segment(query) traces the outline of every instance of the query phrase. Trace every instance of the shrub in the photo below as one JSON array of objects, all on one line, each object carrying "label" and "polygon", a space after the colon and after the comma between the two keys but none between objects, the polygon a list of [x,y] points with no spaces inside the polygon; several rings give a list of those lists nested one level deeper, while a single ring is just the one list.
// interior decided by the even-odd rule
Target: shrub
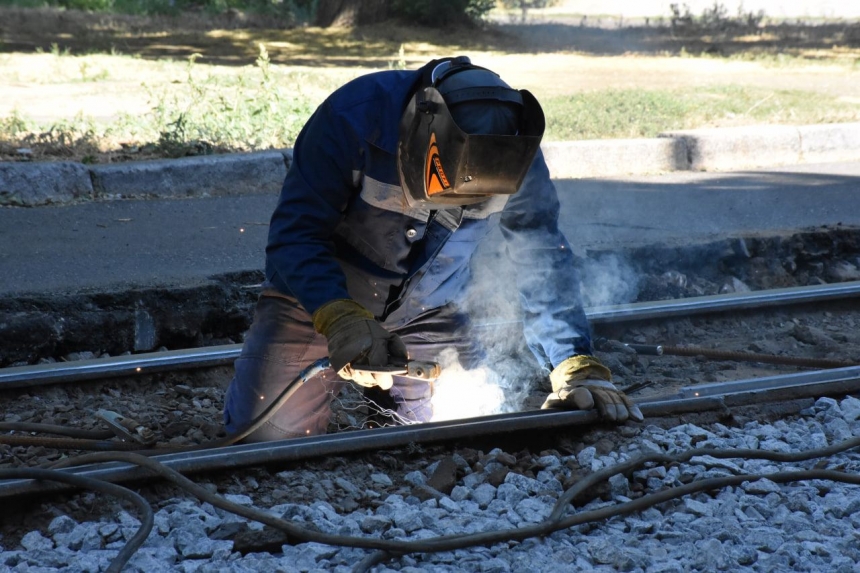
[{"label": "shrub", "polygon": [[415,24],[442,28],[453,24],[474,23],[483,18],[495,5],[495,0],[437,0],[433,2],[416,2],[412,0],[392,0],[390,8],[390,15],[395,18],[408,21]]}]

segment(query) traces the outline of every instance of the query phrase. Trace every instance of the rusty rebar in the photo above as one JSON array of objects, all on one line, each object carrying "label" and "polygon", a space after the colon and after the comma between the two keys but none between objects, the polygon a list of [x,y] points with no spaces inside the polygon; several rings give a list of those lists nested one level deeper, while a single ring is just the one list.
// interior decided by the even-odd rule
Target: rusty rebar
[{"label": "rusty rebar", "polygon": [[668,346],[662,345],[662,355],[668,355],[693,357],[702,356],[709,359],[718,360],[755,362],[825,369],[857,366],[858,362],[831,359],[785,356],[757,353],[721,350],[694,346]]}]

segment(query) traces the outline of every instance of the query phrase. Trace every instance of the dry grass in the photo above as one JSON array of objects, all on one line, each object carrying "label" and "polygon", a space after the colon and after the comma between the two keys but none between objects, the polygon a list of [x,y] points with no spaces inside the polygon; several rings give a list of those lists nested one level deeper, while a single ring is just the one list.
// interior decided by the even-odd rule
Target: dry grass
[{"label": "dry grass", "polygon": [[[417,67],[433,57],[466,53],[477,63],[498,71],[510,84],[531,90],[549,105],[555,125],[565,124],[584,99],[592,106],[604,101],[617,108],[633,109],[641,92],[654,92],[649,101],[666,102],[654,109],[642,108],[642,117],[606,117],[601,124],[582,127],[581,135],[619,137],[609,126],[627,121],[630,133],[649,133],[673,119],[710,125],[777,122],[857,120],[860,77],[860,24],[782,25],[737,34],[708,30],[684,30],[652,27],[604,28],[549,23],[524,26],[505,24],[443,33],[389,24],[358,29],[297,27],[234,12],[216,16],[189,13],[179,18],[102,15],[71,11],[0,8],[0,159],[19,159],[18,146],[30,146],[35,157],[54,158],[68,145],[70,157],[101,161],[121,160],[161,153],[156,144],[161,136],[180,137],[175,122],[189,120],[190,105],[208,105],[210,110],[227,111],[230,98],[269,98],[277,87],[277,100],[309,113],[327,93],[347,80],[370,71],[395,67]],[[662,119],[682,108],[672,98],[705,102],[735,98],[735,106],[714,107],[709,113]],[[783,103],[769,115],[745,115],[730,111],[771,95],[768,99]],[[262,43],[268,51],[272,81],[263,87],[256,61]],[[234,148],[229,143],[189,141],[188,153]],[[233,123],[234,135],[249,130],[244,118],[225,115],[217,121]],[[210,100],[201,100],[195,91],[205,90]],[[562,137],[576,137],[576,132],[561,130]]]}]

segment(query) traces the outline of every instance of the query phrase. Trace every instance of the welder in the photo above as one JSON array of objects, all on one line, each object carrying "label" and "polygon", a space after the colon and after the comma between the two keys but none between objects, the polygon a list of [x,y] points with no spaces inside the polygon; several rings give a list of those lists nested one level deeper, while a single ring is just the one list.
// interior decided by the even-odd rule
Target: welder
[{"label": "welder", "polygon": [[333,400],[348,381],[388,392],[400,421],[428,421],[432,414],[432,385],[425,380],[373,371],[415,360],[436,361],[445,349],[453,349],[466,370],[481,365],[482,348],[469,334],[469,316],[457,305],[470,279],[470,262],[480,240],[494,227],[500,228],[515,277],[522,307],[525,342],[548,373],[553,388],[543,408],[597,409],[603,419],[614,422],[643,419],[640,410],[611,383],[611,372],[593,356],[590,330],[580,301],[579,280],[570,246],[557,226],[559,201],[539,146],[546,125],[542,108],[530,92],[511,88],[500,76],[463,56],[433,60],[418,70],[388,70],[360,76],[335,91],[320,105],[298,135],[291,164],[271,220],[266,251],[266,279],[225,400],[226,432],[235,433],[255,419],[313,362],[328,355],[331,367],[300,387],[247,441],[265,441],[326,433]]}]

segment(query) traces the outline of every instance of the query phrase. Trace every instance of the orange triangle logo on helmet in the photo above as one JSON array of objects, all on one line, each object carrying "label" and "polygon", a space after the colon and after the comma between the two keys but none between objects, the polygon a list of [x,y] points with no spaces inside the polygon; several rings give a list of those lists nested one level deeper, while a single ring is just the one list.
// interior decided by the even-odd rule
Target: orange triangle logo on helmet
[{"label": "orange triangle logo on helmet", "polygon": [[442,166],[435,137],[435,133],[431,133],[429,145],[426,158],[425,169],[425,182],[428,196],[430,196],[441,193],[450,188],[451,186],[445,173]]}]

